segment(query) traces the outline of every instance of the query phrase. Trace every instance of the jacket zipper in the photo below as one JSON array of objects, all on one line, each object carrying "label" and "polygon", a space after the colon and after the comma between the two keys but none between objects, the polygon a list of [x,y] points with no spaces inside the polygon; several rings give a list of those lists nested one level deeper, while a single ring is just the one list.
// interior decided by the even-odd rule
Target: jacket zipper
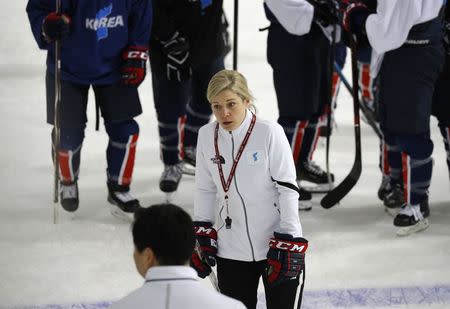
[{"label": "jacket zipper", "polygon": [[[238,189],[236,178],[237,173],[236,172],[233,178],[234,178],[234,182],[236,190],[237,193],[241,200],[244,212],[245,219],[246,229],[247,234],[251,250],[253,261],[255,261],[255,257],[254,250],[250,236],[250,234],[248,224],[248,219],[246,210],[245,203]],[[232,158],[234,162],[234,139],[231,131],[229,131],[231,137],[232,145]]]}]

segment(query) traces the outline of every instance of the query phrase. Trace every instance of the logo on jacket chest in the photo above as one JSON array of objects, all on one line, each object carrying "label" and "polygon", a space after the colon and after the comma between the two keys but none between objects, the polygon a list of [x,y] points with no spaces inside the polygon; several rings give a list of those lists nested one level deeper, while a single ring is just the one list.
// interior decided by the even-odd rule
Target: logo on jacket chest
[{"label": "logo on jacket chest", "polygon": [[111,4],[99,10],[96,14],[95,18],[87,18],[85,26],[88,29],[96,31],[97,37],[97,41],[108,37],[108,29],[115,28],[120,26],[124,27],[124,21],[122,15],[112,16],[108,16],[111,14],[113,5]]},{"label": "logo on jacket chest", "polygon": [[250,165],[255,165],[262,164],[264,161],[264,152],[260,150],[247,150],[245,154],[247,162]]},{"label": "logo on jacket chest", "polygon": [[215,157],[210,158],[210,160],[211,160],[213,164],[218,164],[220,162],[221,164],[225,164],[225,159],[221,156],[217,157],[219,158]]}]

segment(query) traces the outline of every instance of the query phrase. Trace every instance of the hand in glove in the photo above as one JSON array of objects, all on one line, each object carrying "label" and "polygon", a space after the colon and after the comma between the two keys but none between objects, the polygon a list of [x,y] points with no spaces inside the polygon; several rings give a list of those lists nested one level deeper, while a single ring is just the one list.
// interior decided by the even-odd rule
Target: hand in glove
[{"label": "hand in glove", "polygon": [[363,3],[359,1],[350,1],[343,5],[343,27],[346,32],[351,35],[354,35],[358,47],[363,47],[369,44],[367,36],[365,27],[365,23],[370,12],[367,6]]},{"label": "hand in glove", "polygon": [[308,241],[302,237],[294,238],[291,235],[274,232],[274,237],[270,239],[269,246],[269,250],[267,254],[267,263],[268,265],[265,274],[268,285],[275,286],[298,277],[304,268],[305,259],[305,255],[308,245]]},{"label": "hand in glove", "polygon": [[148,51],[146,47],[131,46],[122,53],[122,57],[123,61],[122,70],[121,83],[125,85],[132,85],[139,86],[145,78],[146,74],[146,62],[148,58]]},{"label": "hand in glove", "polygon": [[338,17],[338,7],[336,6],[334,1],[326,0],[310,0],[310,4],[314,6],[314,20],[315,20],[325,27],[332,24],[337,24],[339,20]]},{"label": "hand in glove", "polygon": [[216,260],[215,258],[217,253],[217,231],[213,228],[211,222],[206,222],[196,221],[193,223],[194,227],[194,231],[196,238],[196,249],[192,254],[190,263],[193,268],[197,271],[199,277],[204,278],[211,273],[211,267],[216,265]]},{"label": "hand in glove", "polygon": [[42,28],[42,33],[45,40],[50,43],[55,40],[59,40],[68,36],[69,36],[70,32],[71,18],[67,15],[62,14],[58,14],[54,12],[52,12],[45,17],[43,21]]},{"label": "hand in glove", "polygon": [[173,34],[171,38],[165,41],[161,41],[161,47],[163,52],[166,56],[166,71],[168,80],[172,80],[180,82],[186,80],[190,78],[192,74],[192,70],[190,65],[189,52],[189,44],[186,38],[177,31]]}]

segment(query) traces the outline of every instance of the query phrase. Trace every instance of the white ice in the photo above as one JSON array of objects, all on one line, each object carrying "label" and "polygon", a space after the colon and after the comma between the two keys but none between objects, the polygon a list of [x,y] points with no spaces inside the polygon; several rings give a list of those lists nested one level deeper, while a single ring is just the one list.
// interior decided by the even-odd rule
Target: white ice
[{"label": "white ice", "polygon": [[[0,173],[0,307],[81,304],[96,304],[113,301],[122,297],[143,283],[135,270],[132,257],[133,250],[129,225],[111,217],[106,199],[105,152],[108,137],[102,127],[99,133],[94,131],[93,97],[90,98],[89,119],[82,155],[80,181],[80,208],[73,220],[65,220],[56,226],[52,222],[53,204],[52,200],[53,172],[50,154],[50,128],[45,122],[45,93],[44,88],[45,52],[39,50],[34,42],[25,12],[26,1],[2,1],[0,12],[1,43],[0,48]],[[305,237],[311,241],[307,258],[307,278],[303,308],[340,308],[344,307],[379,308],[450,308],[450,211],[449,178],[442,141],[433,118],[432,135],[435,145],[433,178],[430,190],[431,224],[426,231],[403,238],[396,237],[391,217],[385,213],[376,193],[381,178],[378,166],[378,140],[367,124],[362,126],[363,172],[357,185],[339,205],[329,210],[321,209],[318,196],[311,212],[300,213]],[[260,117],[277,120],[276,101],[270,69],[265,56],[266,33],[257,30],[266,25],[261,1],[241,1],[239,27],[239,69],[247,78],[256,98]],[[145,206],[161,202],[165,199],[158,189],[158,179],[163,167],[159,158],[157,126],[153,103],[150,77],[139,87],[145,113],[138,118],[141,128],[132,190]],[[330,165],[339,182],[350,171],[354,158],[352,101],[345,89],[341,88],[336,118],[338,128],[333,132]],[[184,177],[174,201],[192,213],[193,177]],[[324,147],[322,143],[315,155],[315,160],[324,164]],[[233,9],[232,1],[226,1],[225,5],[231,22]],[[351,81],[348,64],[345,73]],[[231,67],[231,56],[227,60],[227,67]]]}]

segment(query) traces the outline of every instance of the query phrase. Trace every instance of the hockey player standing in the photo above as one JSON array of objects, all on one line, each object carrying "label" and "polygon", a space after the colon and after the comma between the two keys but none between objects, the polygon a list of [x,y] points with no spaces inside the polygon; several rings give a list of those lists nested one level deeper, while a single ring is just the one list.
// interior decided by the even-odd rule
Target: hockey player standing
[{"label": "hockey player standing", "polygon": [[[416,0],[412,1],[390,0],[377,0],[376,12],[371,12],[361,1],[351,1],[344,10],[344,28],[352,33],[361,47],[367,40],[373,48],[372,60],[373,74],[379,74],[380,123],[388,148],[397,148],[401,155],[399,162],[389,161],[391,169],[401,170],[405,203],[394,220],[394,225],[399,227],[397,235],[406,235],[426,229],[429,225],[427,219],[429,212],[428,204],[422,203],[428,199],[428,189],[430,184],[433,164],[431,156],[433,148],[433,144],[430,138],[430,115],[434,85],[443,63],[442,32],[442,21],[439,14],[443,4],[443,0]],[[391,173],[391,180],[396,182],[395,176]]]},{"label": "hockey player standing", "polygon": [[433,104],[432,111],[438,120],[439,129],[443,138],[445,149],[447,156],[447,164],[449,171],[449,177],[450,175],[450,103],[449,105],[450,99],[450,3],[447,1],[445,5],[444,32],[444,42],[445,52],[446,52],[444,69],[435,85],[435,91],[433,97]]},{"label": "hockey player standing", "polygon": [[112,305],[109,309],[145,309],[149,308],[156,309],[172,308],[195,309],[203,308],[226,309],[245,309],[243,304],[206,287],[200,282],[194,270],[187,265],[194,247],[194,236],[191,218],[183,209],[171,204],[162,204],[140,209],[136,214],[132,229],[134,248],[134,259],[136,267],[140,275],[146,279],[143,286]]},{"label": "hockey player standing", "polygon": [[[312,161],[313,153],[320,134],[319,118],[324,110],[324,106],[330,102],[331,91],[330,86],[333,64],[330,62],[332,29],[337,22],[337,10],[332,1],[316,0],[309,1],[303,0],[294,1],[286,0],[265,0],[266,15],[271,24],[269,28],[267,47],[267,59],[273,70],[273,78],[278,104],[279,115],[278,122],[282,125],[290,143],[297,170],[297,180],[311,182],[317,185],[316,190],[329,190],[327,173]],[[335,180],[332,173],[331,181]]]},{"label": "hockey player standing", "polygon": [[298,214],[298,189],[295,182],[295,167],[287,139],[280,125],[260,119],[250,110],[252,98],[245,79],[238,71],[224,70],[214,75],[208,86],[207,97],[217,121],[208,124],[200,128],[197,147],[197,160],[195,180],[194,219],[195,232],[204,260],[200,260],[197,254],[192,255],[191,263],[201,277],[207,276],[211,271],[210,265],[217,263],[217,272],[220,291],[224,294],[242,301],[249,309],[256,308],[258,280],[263,276],[266,298],[267,308],[273,309],[293,308],[300,274],[304,267],[304,255],[309,243],[302,236],[302,230]]},{"label": "hockey player standing", "polygon": [[164,165],[164,170],[161,176],[159,184],[161,191],[168,193],[176,191],[182,175],[182,160],[195,166],[195,152],[198,131],[201,126],[209,122],[211,111],[206,100],[205,95],[208,82],[213,75],[224,68],[224,59],[228,46],[226,29],[227,25],[222,7],[223,0],[154,0],[154,21],[150,43],[150,61],[152,74],[153,94],[159,129],[161,158]]},{"label": "hockey player standing", "polygon": [[61,40],[61,92],[60,115],[60,145],[58,152],[60,167],[60,189],[61,205],[66,211],[73,212],[77,210],[79,202],[78,187],[77,183],[79,174],[80,156],[87,119],[86,114],[88,91],[91,85],[95,94],[96,103],[100,108],[109,142],[106,152],[107,162],[107,175],[108,201],[114,205],[113,215],[131,215],[139,206],[138,200],[131,196],[129,192],[132,177],[139,127],[134,118],[142,112],[137,87],[145,77],[148,43],[151,28],[152,12],[150,0],[61,0],[61,14],[57,15],[55,1],[47,0],[28,0],[27,11],[33,33],[39,47],[48,51],[47,56],[46,88],[47,94],[47,122],[53,125],[54,117],[55,85],[55,51],[54,44],[55,40]]}]

